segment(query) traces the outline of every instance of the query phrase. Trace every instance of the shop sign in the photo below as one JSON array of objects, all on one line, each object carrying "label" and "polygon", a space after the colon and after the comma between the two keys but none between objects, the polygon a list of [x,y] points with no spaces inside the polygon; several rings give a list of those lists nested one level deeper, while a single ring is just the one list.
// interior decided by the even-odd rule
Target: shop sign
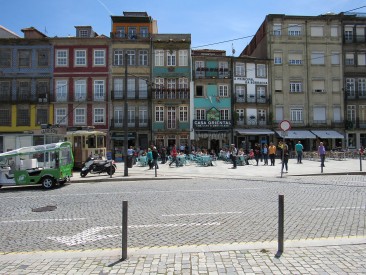
[{"label": "shop sign", "polygon": [[222,130],[229,129],[232,127],[232,123],[231,120],[193,120],[193,125],[194,129],[199,130],[207,129],[208,130]]},{"label": "shop sign", "polygon": [[268,83],[268,81],[266,80],[259,80],[251,78],[245,77],[234,77],[234,81],[238,84],[248,84],[263,85],[267,85]]}]

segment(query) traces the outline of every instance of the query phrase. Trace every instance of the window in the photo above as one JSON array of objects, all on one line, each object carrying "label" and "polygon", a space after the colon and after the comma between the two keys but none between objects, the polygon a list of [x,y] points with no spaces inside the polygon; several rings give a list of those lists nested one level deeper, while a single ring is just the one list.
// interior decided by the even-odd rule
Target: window
[{"label": "window", "polygon": [[336,122],[340,122],[342,121],[341,116],[341,107],[337,106],[333,106],[333,121]]},{"label": "window", "polygon": [[224,109],[220,110],[220,120],[227,120],[231,119],[229,117],[229,110],[227,109]]},{"label": "window", "polygon": [[219,62],[219,77],[221,78],[230,76],[229,75],[228,66],[228,62]]},{"label": "window", "polygon": [[86,80],[84,79],[80,80],[75,80],[75,101],[85,101],[86,99]]},{"label": "window", "polygon": [[37,109],[37,124],[39,125],[44,124],[48,124],[48,113],[47,109]]},{"label": "window", "polygon": [[338,37],[338,26],[334,25],[332,26],[331,27],[331,37]]},{"label": "window", "polygon": [[244,121],[245,114],[244,109],[237,109],[236,111],[238,119],[238,123],[239,122],[242,124]]},{"label": "window", "polygon": [[353,40],[353,26],[345,26],[344,32],[344,36],[345,42],[352,42]]},{"label": "window", "polygon": [[38,50],[37,53],[37,66],[40,67],[45,67],[49,66],[49,54],[50,54],[49,50]]},{"label": "window", "polygon": [[303,109],[301,108],[291,108],[290,111],[291,121],[294,123],[302,123],[303,121]]},{"label": "window", "polygon": [[276,36],[281,36],[282,27],[281,24],[274,24],[273,27],[273,35]]},{"label": "window", "polygon": [[312,80],[313,90],[313,92],[320,93],[326,92],[325,91],[325,81],[323,80]]},{"label": "window", "polygon": [[314,106],[313,109],[313,117],[314,123],[326,123],[326,107],[322,106]]},{"label": "window", "polygon": [[0,81],[0,98],[4,100],[10,100],[11,90],[11,82],[9,81]]},{"label": "window", "polygon": [[196,88],[196,96],[199,97],[203,97],[204,96],[203,91],[203,86],[197,85]]},{"label": "window", "polygon": [[136,91],[135,82],[135,78],[128,78],[127,83],[127,98],[135,98]]},{"label": "window", "polygon": [[165,88],[164,85],[164,78],[158,78],[160,77],[156,78],[155,79],[155,88],[157,89],[161,89]]},{"label": "window", "polygon": [[17,110],[17,126],[30,126],[30,118],[29,109],[25,107],[18,107]]},{"label": "window", "polygon": [[283,88],[282,86],[283,80],[281,79],[275,79],[275,92],[282,92]]},{"label": "window", "polygon": [[180,106],[179,109],[179,121],[182,122],[188,122],[188,106]]},{"label": "window", "polygon": [[324,53],[322,52],[312,52],[311,55],[311,64],[314,65],[322,65],[326,64],[323,62],[325,62],[324,57]]},{"label": "window", "polygon": [[222,97],[227,97],[229,96],[228,91],[228,85],[219,85],[219,96]]},{"label": "window", "polygon": [[75,50],[75,66],[86,66],[87,62],[86,55],[86,50]]},{"label": "window", "polygon": [[86,109],[84,108],[76,108],[74,114],[75,124],[85,124],[86,122]]},{"label": "window", "polygon": [[167,79],[167,88],[170,89],[176,89],[176,79]]},{"label": "window", "polygon": [[290,82],[290,92],[302,92],[302,82]]},{"label": "window", "polygon": [[346,93],[348,97],[354,97],[355,95],[355,79],[353,78],[346,78]]},{"label": "window", "polygon": [[89,31],[87,30],[79,30],[79,37],[85,37],[83,38],[89,37]]},{"label": "window", "polygon": [[256,67],[256,71],[257,77],[266,77],[267,73],[266,75],[266,65],[264,64],[257,64]]},{"label": "window", "polygon": [[140,79],[139,77],[139,98],[143,99],[147,99],[147,81],[143,79]]},{"label": "window", "polygon": [[106,55],[106,51],[104,50],[94,50],[94,66],[104,66],[106,64],[105,59]]},{"label": "window", "polygon": [[148,51],[146,50],[139,50],[139,65],[142,66],[147,66],[148,64]]},{"label": "window", "polygon": [[128,118],[127,122],[129,127],[134,127],[135,125],[135,106],[128,106]]},{"label": "window", "polygon": [[2,107],[0,109],[0,126],[11,126],[11,112],[10,108],[6,108]]},{"label": "window", "polygon": [[364,25],[356,25],[356,41],[359,42],[365,42],[365,30],[366,26]]},{"label": "window", "polygon": [[104,108],[94,108],[94,123],[97,124],[101,124],[105,122],[105,112]]},{"label": "window", "polygon": [[156,50],[154,51],[155,59],[155,66],[164,66],[164,51],[162,50]]},{"label": "window", "polygon": [[113,122],[115,127],[121,127],[123,122],[123,108],[121,107],[115,107],[114,109],[114,113]]},{"label": "window", "polygon": [[116,66],[122,66],[123,64],[123,50],[121,50],[117,49],[119,50],[114,50],[113,55],[113,65]]},{"label": "window", "polygon": [[340,80],[336,79],[332,80],[332,91],[335,92],[339,92],[341,91],[340,86],[341,86],[340,83],[341,83]]},{"label": "window", "polygon": [[357,65],[360,66],[365,66],[366,64],[366,53],[358,53],[357,56]]},{"label": "window", "polygon": [[18,53],[18,66],[21,67],[30,67],[31,63],[31,51],[29,50],[19,50]]},{"label": "window", "polygon": [[176,108],[174,107],[169,107],[168,105],[167,110],[167,121],[168,119],[167,128],[170,129],[176,129]]},{"label": "window", "polygon": [[196,109],[196,119],[199,120],[206,120],[206,113],[205,109]]},{"label": "window", "polygon": [[57,125],[66,125],[67,119],[67,112],[66,108],[59,108],[55,109],[55,121]]},{"label": "window", "polygon": [[282,52],[275,52],[274,55],[274,63],[275,65],[279,65],[282,64]]},{"label": "window", "polygon": [[204,61],[195,61],[195,75],[197,78],[204,77],[205,75]]},{"label": "window", "polygon": [[300,36],[301,34],[301,32],[302,26],[298,24],[289,24],[288,29],[288,35],[291,36]]},{"label": "window", "polygon": [[9,49],[0,49],[0,67],[11,67],[11,50]]},{"label": "window", "polygon": [[63,67],[69,66],[68,65],[68,50],[56,50],[56,66]]},{"label": "window", "polygon": [[310,35],[313,37],[323,37],[324,35],[324,27],[322,26],[311,26],[310,29]]},{"label": "window", "polygon": [[176,66],[176,51],[168,51],[167,54],[167,66]]},{"label": "window", "polygon": [[236,101],[239,102],[243,102],[245,101],[244,96],[245,98],[245,87],[247,86],[241,85],[236,85],[235,87]]},{"label": "window", "polygon": [[262,86],[256,86],[257,93],[258,97],[258,102],[260,102],[264,103],[266,100],[266,87]]},{"label": "window", "polygon": [[137,37],[137,28],[135,27],[128,27],[128,38],[131,39],[136,39]]},{"label": "window", "polygon": [[179,78],[179,89],[188,89],[188,78],[184,77],[183,78]]},{"label": "window", "polygon": [[116,29],[116,37],[119,38],[125,38],[125,27],[117,26]]},{"label": "window", "polygon": [[354,53],[346,53],[345,58],[345,65],[354,65]]},{"label": "window", "polygon": [[124,87],[123,83],[123,79],[121,78],[115,78],[113,81],[113,95],[114,99],[122,99],[123,97],[123,87]]},{"label": "window", "polygon": [[144,38],[148,37],[149,35],[148,27],[140,27],[140,36]]},{"label": "window", "polygon": [[348,105],[347,108],[347,120],[352,122],[356,122],[356,106],[354,105]]},{"label": "window", "polygon": [[67,80],[57,80],[56,83],[56,101],[60,102],[61,101],[67,101],[68,82]]},{"label": "window", "polygon": [[30,86],[30,82],[28,81],[19,81],[18,84],[18,99],[21,100],[28,100],[30,96],[31,87]]},{"label": "window", "polygon": [[358,81],[358,90],[359,96],[364,97],[366,96],[366,78],[359,78]]},{"label": "window", "polygon": [[340,53],[338,52],[332,52],[331,55],[331,64],[334,65],[339,65],[340,63]]},{"label": "window", "polygon": [[292,65],[301,65],[303,63],[302,58],[302,53],[289,53],[288,56],[289,64]]},{"label": "window", "polygon": [[146,127],[148,124],[148,107],[146,106],[139,106],[139,126],[142,127]]},{"label": "window", "polygon": [[245,76],[245,63],[237,62],[235,64],[235,75],[238,76]]},{"label": "window", "polygon": [[164,107],[162,106],[156,106],[155,109],[155,122],[164,122]]},{"label": "window", "polygon": [[276,106],[275,109],[275,121],[277,121],[278,122],[283,120],[284,118],[284,110],[282,106]]},{"label": "window", "polygon": [[135,50],[128,50],[126,51],[127,55],[127,64],[130,66],[134,66],[136,64],[135,55]]},{"label": "window", "polygon": [[104,80],[94,80],[94,100],[99,101],[103,101],[105,96],[105,87]]},{"label": "window", "polygon": [[178,55],[179,53],[179,66],[188,66],[188,50],[179,50]]}]

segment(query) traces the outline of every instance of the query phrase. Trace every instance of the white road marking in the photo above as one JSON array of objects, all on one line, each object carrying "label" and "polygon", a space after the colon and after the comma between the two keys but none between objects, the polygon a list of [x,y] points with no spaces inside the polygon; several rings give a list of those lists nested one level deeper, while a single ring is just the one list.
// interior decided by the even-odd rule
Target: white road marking
[{"label": "white road marking", "polygon": [[243,212],[210,212],[212,213],[208,212],[210,213],[195,213],[179,214],[164,214],[161,216],[166,217],[173,217],[190,216],[195,216],[212,215],[217,215],[234,214],[240,214]]},{"label": "white road marking", "polygon": [[[83,244],[90,242],[93,242],[104,239],[118,237],[122,234],[99,234],[100,231],[111,229],[121,229],[121,226],[109,226],[105,227],[98,227],[90,228],[72,236],[64,236],[56,237],[52,236],[46,238],[69,246],[73,246]],[[139,225],[134,225],[128,226],[128,228],[135,229],[146,228],[179,227],[203,226],[216,226],[221,224],[217,222],[211,223],[193,223],[171,224],[161,224]]]},{"label": "white road marking", "polygon": [[0,223],[13,223],[30,222],[51,222],[68,221],[84,220],[87,218],[73,218],[71,219],[45,219],[29,220],[20,220],[4,221],[0,221]]},{"label": "white road marking", "polygon": [[364,207],[336,207],[322,208],[318,208],[310,209],[313,211],[331,210],[335,210],[348,209],[366,209],[365,205]]}]

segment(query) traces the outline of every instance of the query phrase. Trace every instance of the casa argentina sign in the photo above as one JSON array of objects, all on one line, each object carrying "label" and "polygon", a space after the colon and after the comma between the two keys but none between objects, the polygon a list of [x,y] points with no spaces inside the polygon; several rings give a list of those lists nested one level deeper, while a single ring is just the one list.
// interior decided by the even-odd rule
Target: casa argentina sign
[{"label": "casa argentina sign", "polygon": [[195,130],[226,130],[231,128],[232,127],[232,123],[231,120],[193,120],[193,126]]}]

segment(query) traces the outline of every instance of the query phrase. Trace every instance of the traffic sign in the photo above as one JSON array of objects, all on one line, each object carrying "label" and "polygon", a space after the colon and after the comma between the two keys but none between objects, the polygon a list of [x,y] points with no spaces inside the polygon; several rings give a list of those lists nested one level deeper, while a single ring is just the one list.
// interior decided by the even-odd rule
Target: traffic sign
[{"label": "traffic sign", "polygon": [[289,121],[288,120],[284,120],[280,122],[280,128],[284,131],[286,132],[287,131],[291,129],[291,126]]}]

